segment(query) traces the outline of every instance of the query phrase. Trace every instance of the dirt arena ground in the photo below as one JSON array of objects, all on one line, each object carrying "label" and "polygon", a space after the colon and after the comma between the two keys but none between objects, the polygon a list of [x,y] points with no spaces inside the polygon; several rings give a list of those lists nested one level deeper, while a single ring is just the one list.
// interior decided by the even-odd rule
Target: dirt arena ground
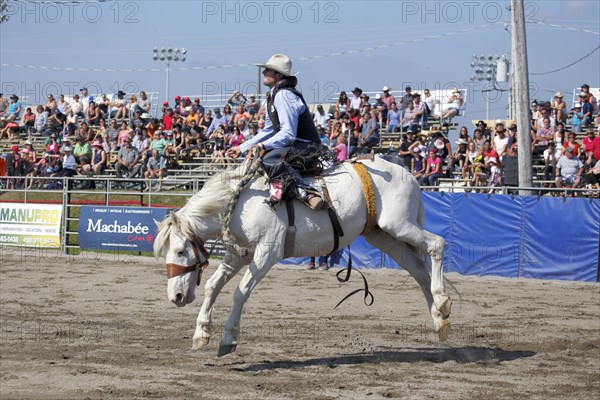
[{"label": "dirt arena ground", "polygon": [[[376,302],[366,308],[359,293],[334,311],[335,303],[362,284],[356,273],[348,284],[338,284],[332,271],[306,271],[299,267],[276,266],[252,295],[242,319],[243,332],[236,354],[217,359],[218,335],[204,351],[192,352],[191,341],[202,295],[192,304],[180,309],[167,302],[165,270],[154,259],[120,255],[99,255],[92,253],[77,257],[2,248],[0,270],[0,397],[4,399],[108,399],[112,398],[209,399],[524,399],[596,399],[600,389],[600,285],[583,283],[450,275],[463,298],[455,298],[452,317],[453,330],[447,342],[439,343],[431,330],[432,322],[425,309],[423,297],[415,282],[404,271],[370,270],[365,271]],[[227,285],[215,308],[215,322],[222,327],[238,277]],[[211,263],[209,275],[217,264]]]}]

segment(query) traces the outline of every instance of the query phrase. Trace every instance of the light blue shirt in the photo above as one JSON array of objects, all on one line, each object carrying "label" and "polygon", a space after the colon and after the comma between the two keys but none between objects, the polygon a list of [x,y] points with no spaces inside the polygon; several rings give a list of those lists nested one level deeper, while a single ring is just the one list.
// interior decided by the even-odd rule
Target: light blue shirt
[{"label": "light blue shirt", "polygon": [[210,134],[211,133],[220,126],[223,125],[227,125],[227,119],[223,114],[219,114],[222,115],[219,117],[215,116],[212,121],[210,127],[209,125],[208,134]]},{"label": "light blue shirt", "polygon": [[278,116],[280,123],[280,131],[275,133],[268,111],[266,114],[265,127],[258,132],[256,136],[240,145],[241,152],[245,153],[251,146],[262,143],[267,151],[276,148],[286,147],[292,144],[296,139],[296,134],[300,115],[306,110],[306,108],[300,97],[288,90],[283,90],[275,97],[273,105],[277,111]]}]

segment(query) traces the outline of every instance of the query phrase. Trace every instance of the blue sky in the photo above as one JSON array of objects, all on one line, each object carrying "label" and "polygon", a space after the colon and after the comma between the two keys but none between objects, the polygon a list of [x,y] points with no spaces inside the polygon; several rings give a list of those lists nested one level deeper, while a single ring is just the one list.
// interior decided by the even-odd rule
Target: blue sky
[{"label": "blue sky", "polygon": [[[165,64],[151,60],[154,46],[185,47],[188,51],[187,62],[172,64],[172,68],[201,68],[264,62],[274,53],[285,53],[295,60],[293,68],[298,71],[301,88],[309,102],[325,102],[331,93],[359,86],[365,90],[379,90],[384,84],[398,90],[408,84],[418,88],[470,87],[472,92],[468,99],[468,120],[485,117],[485,102],[480,92],[482,85],[469,82],[474,70],[470,66],[472,54],[510,54],[510,35],[502,21],[510,22],[509,1],[250,1],[238,2],[204,1],[116,1],[64,4],[8,0],[10,20],[0,26],[0,73],[3,93],[18,93],[43,100],[48,92],[69,94],[87,84],[91,92],[140,91],[159,91],[164,98],[165,71],[118,71],[124,69],[164,69]],[[526,16],[543,24],[527,24],[529,73],[542,73],[563,67],[590,52],[600,44],[600,2],[593,0],[550,1],[526,2]],[[170,97],[179,94],[221,93],[224,98],[234,89],[256,90],[257,67],[232,67],[170,72]],[[585,82],[600,88],[600,50],[578,63],[557,73],[530,76],[533,98],[549,99],[556,90],[565,92],[570,102],[573,88]],[[505,117],[507,102],[506,93],[491,103],[491,118]],[[116,71],[69,71],[68,69],[111,69]],[[345,52],[350,54],[315,58],[311,57]],[[38,69],[44,66],[56,67],[60,70]],[[21,68],[13,65],[26,65],[37,68]],[[377,48],[373,50],[351,52],[366,48]],[[555,28],[552,24],[573,28]]]}]

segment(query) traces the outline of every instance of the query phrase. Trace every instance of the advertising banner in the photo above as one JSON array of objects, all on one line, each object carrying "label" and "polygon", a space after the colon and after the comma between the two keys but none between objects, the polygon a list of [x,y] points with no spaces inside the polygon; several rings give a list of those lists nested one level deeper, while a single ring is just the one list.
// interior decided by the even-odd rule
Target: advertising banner
[{"label": "advertising banner", "polygon": [[107,250],[115,250],[141,252],[153,252],[153,244],[158,229],[154,221],[162,221],[170,210],[165,208],[116,207],[93,206],[82,206],[80,214],[78,231],[79,237],[79,248],[84,249]]},{"label": "advertising banner", "polygon": [[60,247],[60,233],[62,213],[62,205],[3,203],[0,209],[0,245],[5,245],[35,247],[49,247],[56,248]]}]

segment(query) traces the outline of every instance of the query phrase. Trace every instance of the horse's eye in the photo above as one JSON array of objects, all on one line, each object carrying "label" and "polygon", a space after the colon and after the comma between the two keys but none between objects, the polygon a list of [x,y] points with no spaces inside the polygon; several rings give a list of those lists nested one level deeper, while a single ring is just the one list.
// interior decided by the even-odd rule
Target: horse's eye
[{"label": "horse's eye", "polygon": [[183,257],[185,253],[183,249],[177,251],[177,256],[179,257]]}]

